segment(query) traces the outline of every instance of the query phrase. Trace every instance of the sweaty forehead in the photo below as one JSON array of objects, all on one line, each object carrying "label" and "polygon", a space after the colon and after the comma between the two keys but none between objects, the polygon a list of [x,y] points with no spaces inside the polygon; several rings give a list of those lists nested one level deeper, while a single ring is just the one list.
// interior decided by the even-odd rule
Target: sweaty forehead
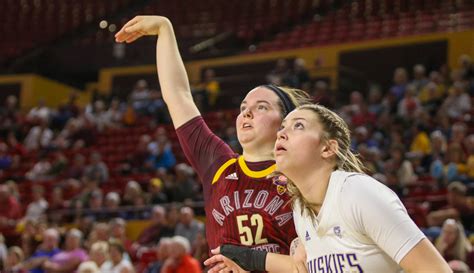
[{"label": "sweaty forehead", "polygon": [[257,87],[253,89],[246,95],[246,96],[242,102],[250,103],[254,103],[258,101],[267,101],[270,103],[274,104],[278,104],[279,99],[277,95],[274,92],[263,87]]}]

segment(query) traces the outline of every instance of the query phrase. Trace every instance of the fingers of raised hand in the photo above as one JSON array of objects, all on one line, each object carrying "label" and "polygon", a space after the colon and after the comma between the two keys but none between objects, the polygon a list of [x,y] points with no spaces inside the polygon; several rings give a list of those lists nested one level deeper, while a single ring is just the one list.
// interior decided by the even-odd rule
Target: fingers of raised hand
[{"label": "fingers of raised hand", "polygon": [[[141,31],[141,25],[142,18],[139,16],[136,17],[128,21],[115,35],[116,41],[119,42],[123,42],[128,40],[139,32]],[[135,39],[138,38],[137,36]]]}]

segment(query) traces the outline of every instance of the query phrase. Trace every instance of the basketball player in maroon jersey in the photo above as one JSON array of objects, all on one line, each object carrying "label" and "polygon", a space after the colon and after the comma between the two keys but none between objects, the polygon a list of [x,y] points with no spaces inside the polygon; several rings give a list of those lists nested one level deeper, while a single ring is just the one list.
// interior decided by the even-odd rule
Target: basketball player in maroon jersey
[{"label": "basketball player in maroon jersey", "polygon": [[267,176],[275,170],[273,149],[278,129],[284,116],[297,106],[308,102],[308,96],[304,91],[270,85],[259,86],[250,91],[242,102],[239,114],[236,121],[238,139],[243,149],[243,155],[235,154],[228,145],[210,131],[200,114],[192,98],[187,75],[181,59],[172,26],[168,19],[160,16],[138,16],[125,24],[116,35],[116,41],[130,43],[145,35],[159,35],[156,48],[157,66],[162,93],[171,115],[181,145],[187,158],[196,171],[203,185],[205,202],[206,220],[206,232],[208,243],[211,249],[223,244],[245,245],[256,249],[285,254],[289,253],[290,244],[296,235],[292,218],[292,210],[288,203],[289,197],[284,186],[275,184]]}]

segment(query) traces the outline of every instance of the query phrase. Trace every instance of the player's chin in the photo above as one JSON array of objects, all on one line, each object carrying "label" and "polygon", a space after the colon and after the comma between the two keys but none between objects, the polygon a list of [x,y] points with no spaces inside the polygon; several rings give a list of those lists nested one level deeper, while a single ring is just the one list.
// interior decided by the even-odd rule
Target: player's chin
[{"label": "player's chin", "polygon": [[286,162],[287,162],[284,155],[280,154],[275,154],[275,161],[277,168],[280,172],[284,171],[284,170],[287,166]]}]

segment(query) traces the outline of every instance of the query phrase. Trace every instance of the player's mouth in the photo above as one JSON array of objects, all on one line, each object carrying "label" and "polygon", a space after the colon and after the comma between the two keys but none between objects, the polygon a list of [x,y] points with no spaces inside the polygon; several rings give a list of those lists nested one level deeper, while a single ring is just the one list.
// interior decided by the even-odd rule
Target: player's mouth
[{"label": "player's mouth", "polygon": [[252,125],[251,125],[248,123],[243,123],[242,128],[244,130],[245,130],[253,128]]},{"label": "player's mouth", "polygon": [[287,149],[281,144],[277,144],[275,147],[275,155],[279,155],[287,151]]}]

